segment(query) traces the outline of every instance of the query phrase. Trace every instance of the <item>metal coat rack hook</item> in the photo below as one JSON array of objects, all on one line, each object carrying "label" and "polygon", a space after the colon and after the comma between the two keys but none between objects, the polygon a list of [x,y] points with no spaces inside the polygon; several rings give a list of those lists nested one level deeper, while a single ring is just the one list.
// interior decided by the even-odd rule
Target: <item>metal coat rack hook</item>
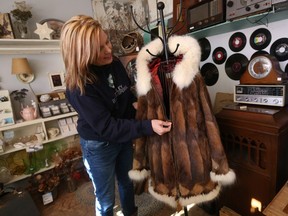
[{"label": "metal coat rack hook", "polygon": [[[155,35],[155,34],[151,32],[147,18],[146,16],[147,26],[148,31],[142,28],[137,22],[134,16],[133,11],[133,7],[132,5],[130,6],[131,10],[131,15],[133,19],[133,20],[137,26],[139,28],[143,31],[160,39],[163,45],[164,55],[165,59],[168,65],[169,56],[173,55],[178,50],[179,46],[179,44],[177,44],[175,51],[171,52],[169,49],[167,41],[168,41],[168,38],[172,35],[170,34],[166,35],[166,30],[165,26],[163,10],[165,8],[165,4],[162,2],[158,2],[157,4],[157,8],[159,11],[160,17],[160,21],[162,28],[162,37],[158,36],[160,35]],[[152,56],[157,57],[158,55],[153,54],[147,49],[145,50]],[[180,18],[181,13],[180,12],[179,16]],[[182,5],[182,0],[180,4]],[[173,30],[175,26],[171,29]],[[177,19],[179,20],[179,18]]]}]

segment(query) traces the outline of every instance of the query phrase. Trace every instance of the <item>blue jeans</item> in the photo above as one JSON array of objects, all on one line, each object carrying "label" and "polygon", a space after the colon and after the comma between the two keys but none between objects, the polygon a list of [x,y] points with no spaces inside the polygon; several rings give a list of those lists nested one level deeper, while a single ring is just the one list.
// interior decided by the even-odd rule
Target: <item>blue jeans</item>
[{"label": "blue jeans", "polygon": [[81,137],[80,141],[82,149],[84,163],[87,171],[92,181],[95,191],[96,201],[95,208],[97,216],[113,216],[113,208],[115,204],[115,177],[117,178],[119,194],[122,211],[125,216],[131,216],[136,210],[134,196],[134,186],[128,175],[128,171],[132,169],[133,151],[132,142],[126,143],[116,143],[112,144],[108,142],[102,142],[94,140],[85,140]]}]

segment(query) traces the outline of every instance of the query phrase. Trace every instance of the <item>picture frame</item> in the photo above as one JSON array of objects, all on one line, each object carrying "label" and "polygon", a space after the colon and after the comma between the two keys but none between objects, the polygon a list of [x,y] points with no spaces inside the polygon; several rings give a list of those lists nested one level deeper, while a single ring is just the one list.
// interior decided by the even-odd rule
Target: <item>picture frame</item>
[{"label": "picture frame", "polygon": [[15,37],[14,32],[12,26],[11,18],[9,13],[0,13],[0,39],[14,39]]},{"label": "picture frame", "polygon": [[59,90],[63,89],[62,90],[66,88],[65,83],[65,77],[63,72],[59,72],[57,73],[50,73],[48,74],[49,78],[50,85],[52,90]]}]

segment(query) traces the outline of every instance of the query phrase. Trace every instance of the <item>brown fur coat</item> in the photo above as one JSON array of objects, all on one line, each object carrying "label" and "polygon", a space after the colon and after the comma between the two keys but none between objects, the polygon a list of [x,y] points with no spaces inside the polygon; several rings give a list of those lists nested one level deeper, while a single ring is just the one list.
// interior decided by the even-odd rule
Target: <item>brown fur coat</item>
[{"label": "brown fur coat", "polygon": [[138,95],[138,102],[137,119],[159,119],[172,121],[172,131],[161,136],[156,134],[152,136],[140,138],[135,141],[135,148],[133,165],[133,169],[129,173],[130,179],[139,181],[149,177],[149,192],[156,198],[174,207],[178,204],[185,206],[192,203],[199,203],[212,200],[218,195],[221,185],[230,184],[235,180],[235,175],[233,171],[229,169],[225,153],[223,149],[216,120],[212,112],[211,103],[206,86],[199,71],[199,66],[201,54],[200,46],[196,40],[189,36],[173,36],[168,40],[169,50],[174,51],[179,43],[179,47],[174,56],[178,61],[171,74],[173,82],[170,88],[170,119],[167,119],[163,105],[161,90],[159,92],[159,83],[156,82],[151,74],[151,62],[156,59],[150,55],[146,50],[147,49],[154,54],[160,54],[163,48],[161,41],[157,39],[151,42],[141,49],[137,57],[136,63],[137,71],[137,82],[136,87]]}]

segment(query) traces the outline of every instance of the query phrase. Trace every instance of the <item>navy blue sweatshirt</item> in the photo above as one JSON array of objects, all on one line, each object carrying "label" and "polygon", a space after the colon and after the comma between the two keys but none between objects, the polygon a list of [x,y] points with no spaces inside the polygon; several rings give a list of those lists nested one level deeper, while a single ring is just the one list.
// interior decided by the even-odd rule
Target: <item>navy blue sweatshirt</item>
[{"label": "navy blue sweatshirt", "polygon": [[66,90],[67,99],[79,115],[77,126],[78,133],[83,139],[90,140],[106,141],[116,143],[127,142],[139,137],[153,134],[151,120],[138,121],[134,119],[135,114],[135,110],[132,103],[136,101],[130,89],[130,81],[124,67],[119,60],[114,60],[111,64],[103,66],[97,66],[93,65],[89,68],[91,73],[95,73],[98,79],[94,84],[85,84],[85,93],[81,96],[79,89],[74,90],[72,91]]}]

